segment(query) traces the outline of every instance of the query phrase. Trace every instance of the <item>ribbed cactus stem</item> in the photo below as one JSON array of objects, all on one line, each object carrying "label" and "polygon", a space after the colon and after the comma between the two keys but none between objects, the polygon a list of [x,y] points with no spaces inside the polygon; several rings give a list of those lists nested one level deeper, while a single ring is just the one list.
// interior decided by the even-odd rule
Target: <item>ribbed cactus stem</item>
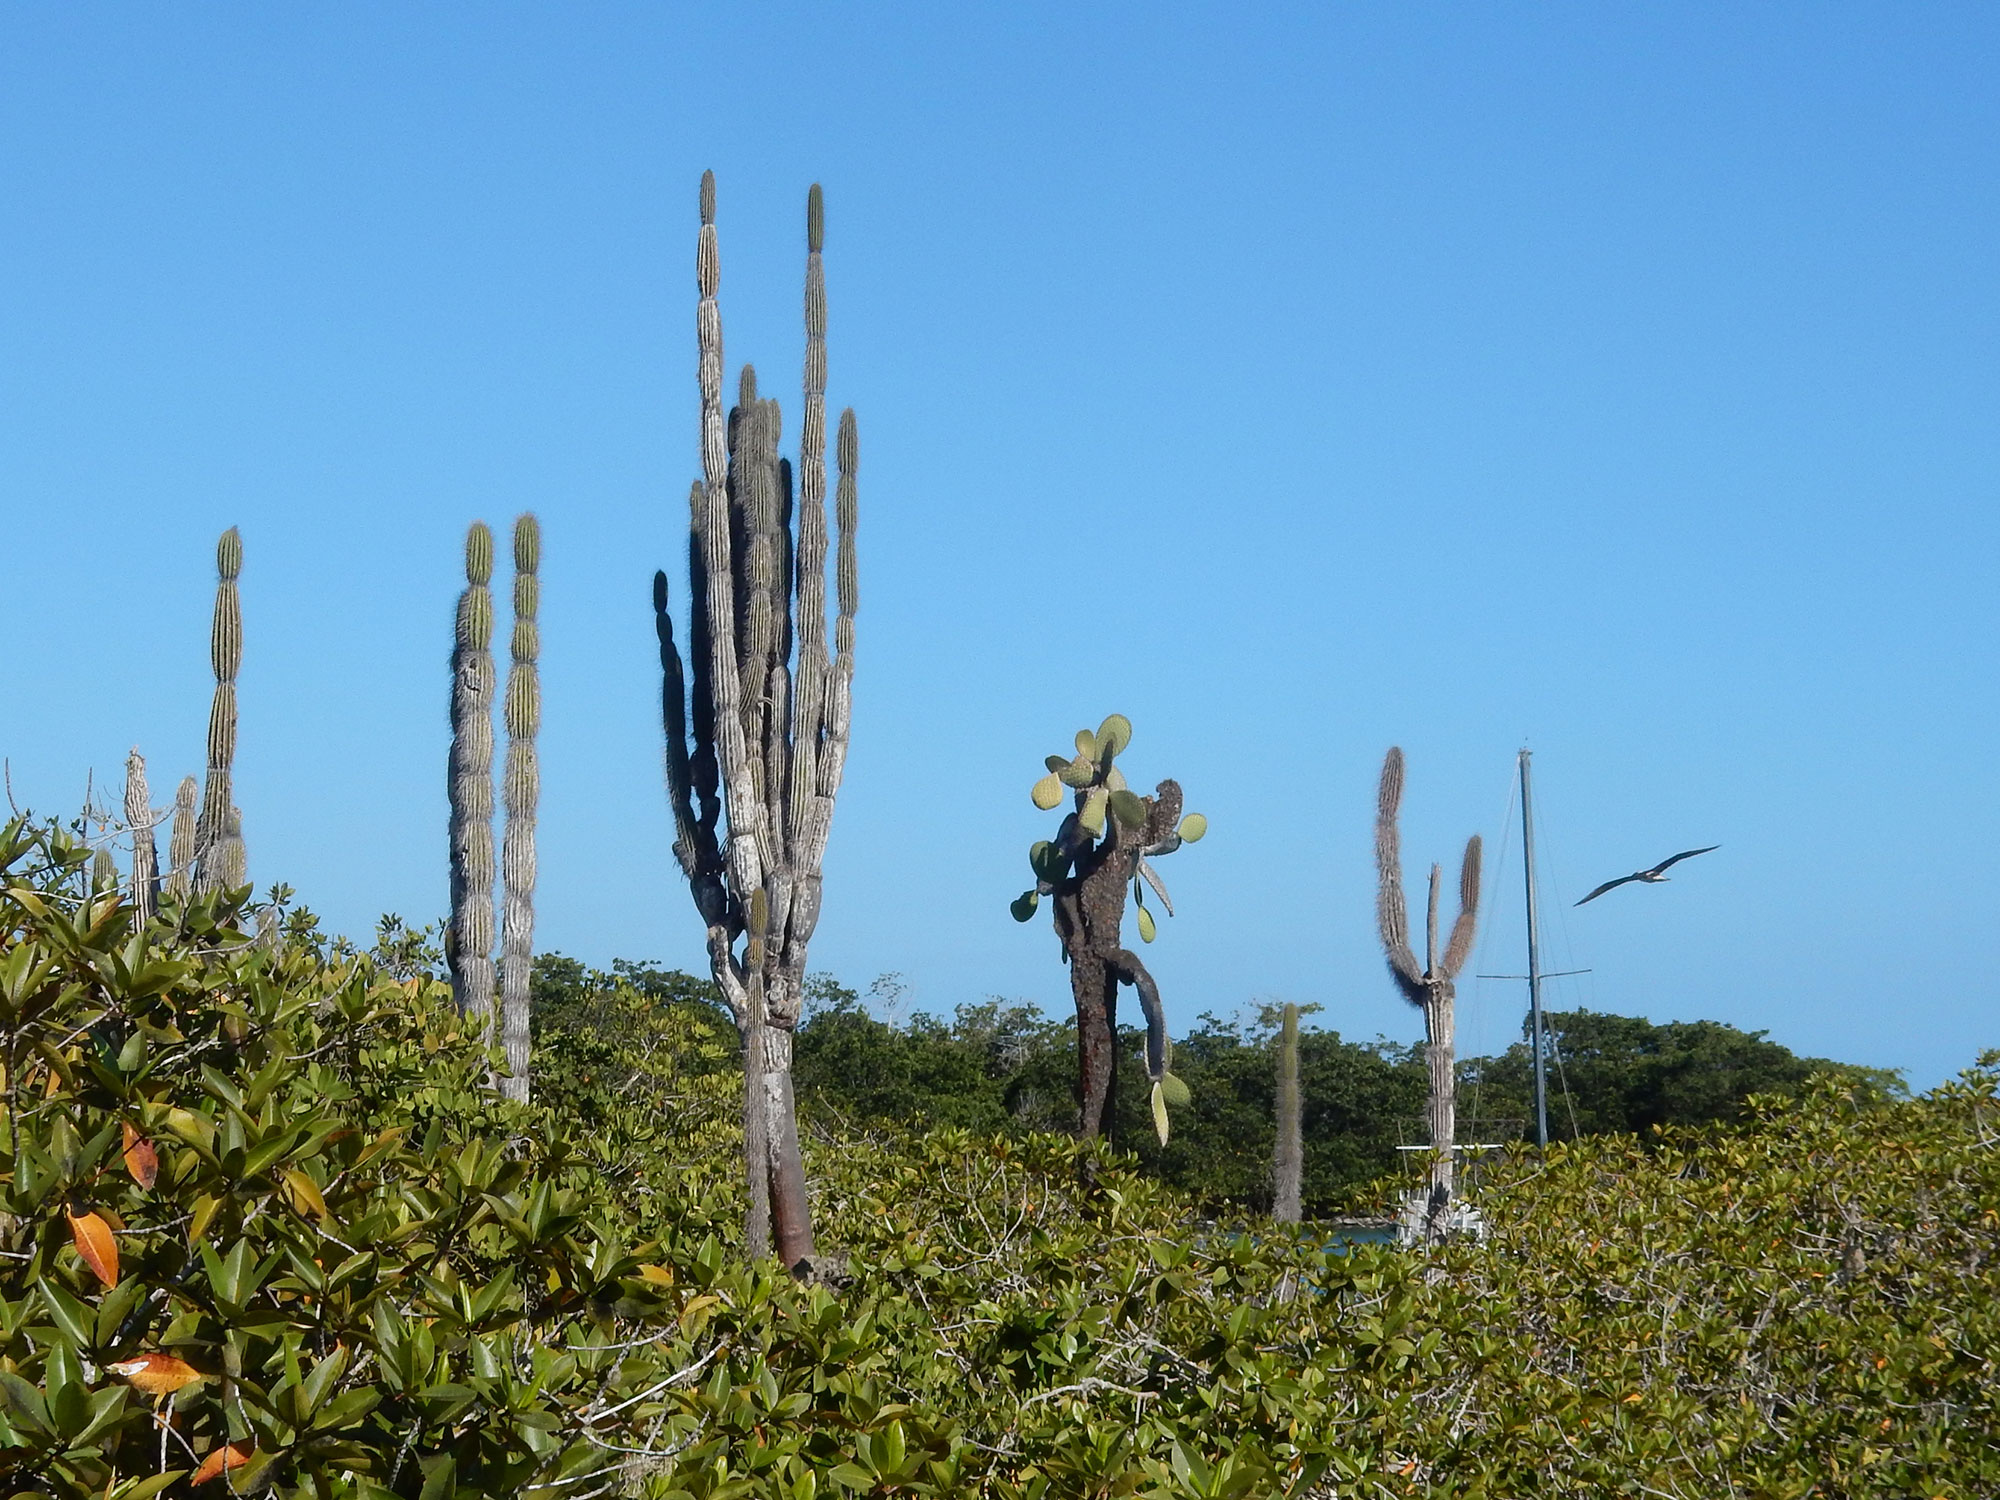
[{"label": "ribbed cactus stem", "polygon": [[856,586],[853,544],[857,447],[851,413],[843,420],[840,443],[839,659],[829,658],[827,619],[824,205],[817,185],[807,196],[804,407],[797,471],[779,452],[784,433],[780,404],[761,395],[754,369],[742,368],[734,406],[725,414],[714,177],[703,175],[696,260],[701,479],[690,492],[690,622],[685,663],[675,637],[664,578],[655,578],[655,626],[661,653],[667,781],[675,828],[675,853],[707,930],[711,970],[744,1038],[745,1138],[750,1190],[749,1243],[759,1251],[767,1240],[790,1265],[810,1256],[813,1244],[791,1084],[791,1038],[800,1016],[806,951],[820,910],[821,865],[847,739]]},{"label": "ribbed cactus stem", "polygon": [[490,1019],[497,985],[494,962],[493,717],[496,675],[492,656],[493,608],[490,587],[494,538],[484,522],[475,522],[468,532],[465,550],[466,586],[459,598],[455,623],[450,710],[452,741],[448,764],[451,926],[448,959],[455,1000],[462,1015]]},{"label": "ribbed cactus stem", "polygon": [[247,885],[247,851],[243,840],[241,808],[232,805],[225,821],[222,841],[216,853],[218,889],[233,890]]},{"label": "ribbed cactus stem", "polygon": [[230,858],[223,853],[233,801],[232,772],[237,733],[236,679],[241,665],[242,623],[237,582],[241,570],[243,550],[240,534],[233,526],[223,533],[217,545],[218,582],[211,631],[211,662],[216,683],[207,737],[207,772],[196,838],[194,886],[203,893],[227,886],[223,866]]},{"label": "ribbed cactus stem", "polygon": [[1303,1145],[1299,1069],[1299,1007],[1295,1004],[1285,1004],[1277,1045],[1276,1136],[1274,1155],[1274,1219],[1281,1223],[1299,1223],[1302,1211]]},{"label": "ribbed cactus stem", "polygon": [[143,927],[155,915],[160,889],[157,847],[144,757],[135,745],[128,754],[124,804],[125,821],[133,841],[133,857],[130,888],[130,899],[135,925]]},{"label": "ribbed cactus stem", "polygon": [[534,893],[537,878],[535,833],[539,786],[536,745],[541,709],[538,673],[539,641],[538,627],[540,530],[533,513],[518,518],[513,535],[514,564],[512,657],[504,708],[508,742],[503,791],[506,818],[502,850],[503,896],[501,983],[501,1038],[508,1068],[501,1088],[510,1098],[526,1101],[530,1090],[530,981],[533,955]]},{"label": "ribbed cactus stem", "polygon": [[166,892],[177,900],[185,901],[192,892],[194,866],[198,850],[198,807],[199,787],[195,777],[184,777],[178,785],[169,846],[170,873],[165,883]]},{"label": "ribbed cactus stem", "polygon": [[108,847],[100,845],[93,852],[91,862],[91,885],[93,892],[105,892],[115,890],[119,882],[115,858]]}]

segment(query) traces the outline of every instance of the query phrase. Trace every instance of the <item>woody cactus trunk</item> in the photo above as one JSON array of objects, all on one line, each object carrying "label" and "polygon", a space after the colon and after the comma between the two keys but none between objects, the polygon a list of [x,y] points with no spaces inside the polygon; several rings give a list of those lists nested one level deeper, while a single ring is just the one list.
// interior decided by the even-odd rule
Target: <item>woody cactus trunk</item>
[{"label": "woody cactus trunk", "polygon": [[1037,882],[1011,905],[1016,921],[1030,921],[1044,895],[1052,897],[1054,923],[1070,972],[1078,1022],[1079,1074],[1079,1134],[1087,1139],[1109,1134],[1117,1067],[1116,1002],[1121,982],[1138,991],[1147,1024],[1146,1052],[1154,1127],[1163,1146],[1169,1137],[1168,1109],[1188,1103],[1187,1085],[1170,1073],[1171,1049],[1157,985],[1143,962],[1121,940],[1128,891],[1135,902],[1141,940],[1152,943],[1158,926],[1144,899],[1149,886],[1170,916],[1173,906],[1151,861],[1199,839],[1208,826],[1202,814],[1182,815],[1183,791],[1175,780],[1160,781],[1151,797],[1132,792],[1115,760],[1131,741],[1132,725],[1122,714],[1112,714],[1094,733],[1086,729],[1077,732],[1073,757],[1048,756],[1047,774],[1034,784],[1030,796],[1039,809],[1053,811],[1070,791],[1073,803],[1052,840],[1035,842],[1028,857]]},{"label": "woody cactus trunk", "polygon": [[701,477],[691,489],[688,558],[691,601],[686,671],[675,640],[665,573],[655,574],[654,603],[662,669],[667,784],[676,832],[674,851],[706,929],[711,971],[738,1027],[744,1048],[748,1250],[756,1257],[774,1250],[788,1267],[810,1261],[814,1247],[794,1104],[791,1045],[800,1014],[808,944],[820,914],[822,862],[849,737],[857,579],[855,548],[858,442],[852,410],[841,413],[836,444],[837,603],[832,654],[827,643],[826,374],[822,196],[817,184],[808,192],[803,405],[796,494],[792,466],[778,454],[782,423],[778,401],[760,398],[753,369],[742,368],[736,404],[725,416],[713,175],[703,174],[697,254]]},{"label": "woody cactus trunk", "polygon": [[1277,1041],[1276,1122],[1273,1219],[1281,1223],[1299,1224],[1302,1216],[1303,1145],[1299,1066],[1299,1006],[1289,1003],[1283,1006],[1281,1026]]},{"label": "woody cactus trunk", "polygon": [[1448,1225],[1450,1205],[1455,1186],[1455,981],[1471,951],[1477,919],[1482,843],[1477,833],[1466,844],[1459,880],[1460,909],[1440,955],[1439,940],[1441,868],[1433,863],[1429,876],[1425,957],[1421,968],[1411,949],[1400,862],[1398,819],[1404,776],[1403,754],[1392,747],[1385,758],[1379,790],[1375,843],[1379,878],[1377,906],[1378,924],[1390,971],[1405,999],[1420,1009],[1425,1023],[1429,1088],[1426,1121],[1433,1149],[1425,1232],[1437,1236]]}]

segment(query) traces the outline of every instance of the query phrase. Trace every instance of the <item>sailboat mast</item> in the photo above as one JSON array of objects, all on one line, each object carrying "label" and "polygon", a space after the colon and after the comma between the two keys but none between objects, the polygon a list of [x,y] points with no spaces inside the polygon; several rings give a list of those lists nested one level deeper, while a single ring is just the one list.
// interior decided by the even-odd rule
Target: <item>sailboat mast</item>
[{"label": "sailboat mast", "polygon": [[1541,979],[1538,950],[1538,912],[1535,873],[1530,767],[1531,751],[1523,747],[1518,755],[1523,831],[1523,849],[1526,902],[1527,950],[1533,1057],[1533,1086],[1538,1146],[1545,1148],[1548,1142],[1545,1064],[1546,1045],[1540,987]]}]

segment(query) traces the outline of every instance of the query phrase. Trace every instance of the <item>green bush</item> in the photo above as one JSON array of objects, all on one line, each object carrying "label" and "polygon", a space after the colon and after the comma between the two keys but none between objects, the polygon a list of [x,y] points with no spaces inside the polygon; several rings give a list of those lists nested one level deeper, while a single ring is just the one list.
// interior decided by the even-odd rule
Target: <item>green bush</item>
[{"label": "green bush", "polygon": [[[1085,1187],[1084,1156],[1066,1137],[967,1130],[815,1129],[807,1146],[827,1262],[815,1285],[739,1261],[740,1169],[725,1043],[702,999],[643,969],[607,976],[550,966],[540,1104],[506,1104],[486,1086],[491,1057],[460,1026],[442,986],[321,942],[302,913],[259,943],[227,899],[169,909],[142,935],[64,841],[15,827],[0,838],[0,1002],[7,1114],[0,1150],[0,1476],[10,1494],[140,1496],[175,1489],[230,1447],[248,1460],[199,1495],[530,1497],[1108,1496],[1953,1496],[2000,1494],[1993,1360],[2000,1349],[2000,1057],[1922,1099],[1879,1102],[1832,1083],[1757,1105],[1745,1125],[1589,1138],[1497,1164],[1480,1191],[1492,1238],[1421,1253],[1335,1245],[1258,1223],[1206,1224],[1188,1197],[1115,1159]],[[149,1356],[199,1372],[158,1420],[131,1361]]]}]

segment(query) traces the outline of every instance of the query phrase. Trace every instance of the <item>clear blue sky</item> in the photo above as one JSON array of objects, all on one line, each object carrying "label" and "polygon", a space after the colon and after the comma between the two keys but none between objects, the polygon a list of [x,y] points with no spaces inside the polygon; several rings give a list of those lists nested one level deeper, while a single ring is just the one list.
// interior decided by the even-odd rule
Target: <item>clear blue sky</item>
[{"label": "clear blue sky", "polygon": [[[214,536],[234,522],[246,537],[240,796],[254,877],[289,882],[338,929],[444,909],[447,638],[465,524],[536,509],[546,524],[541,946],[699,966],[698,927],[668,855],[648,579],[676,562],[696,451],[692,264],[698,175],[718,172],[727,348],[783,394],[797,390],[804,189],[827,186],[832,398],[862,418],[862,598],[855,734],[813,964],[859,986],[893,969],[930,1010],[995,993],[1068,1008],[1053,936],[1007,918],[1045,819],[1026,798],[1044,755],[1113,708],[1134,719],[1133,777],[1178,776],[1213,832],[1164,866],[1181,912],[1151,952],[1176,1028],[1259,997],[1315,1002],[1344,1034],[1417,1036],[1372,935],[1369,811],[1382,750],[1405,746],[1411,876],[1479,829],[1499,853],[1517,747],[1535,748],[1554,966],[1592,968],[1551,1002],[1763,1028],[1798,1050],[1902,1068],[1929,1086],[1997,1043],[1995,596],[2000,468],[2000,13],[1987,6],[1757,5],[780,7],[10,4],[0,31],[0,445],[10,677],[0,727],[17,799],[61,811],[141,744],[162,792],[201,761]],[[1463,1048],[1502,1046],[1519,1024],[1520,985],[1468,986]],[[1518,863],[1499,873],[1481,969],[1520,969]],[[1575,912],[1567,904],[1600,880],[1708,842],[1722,851]]]}]

